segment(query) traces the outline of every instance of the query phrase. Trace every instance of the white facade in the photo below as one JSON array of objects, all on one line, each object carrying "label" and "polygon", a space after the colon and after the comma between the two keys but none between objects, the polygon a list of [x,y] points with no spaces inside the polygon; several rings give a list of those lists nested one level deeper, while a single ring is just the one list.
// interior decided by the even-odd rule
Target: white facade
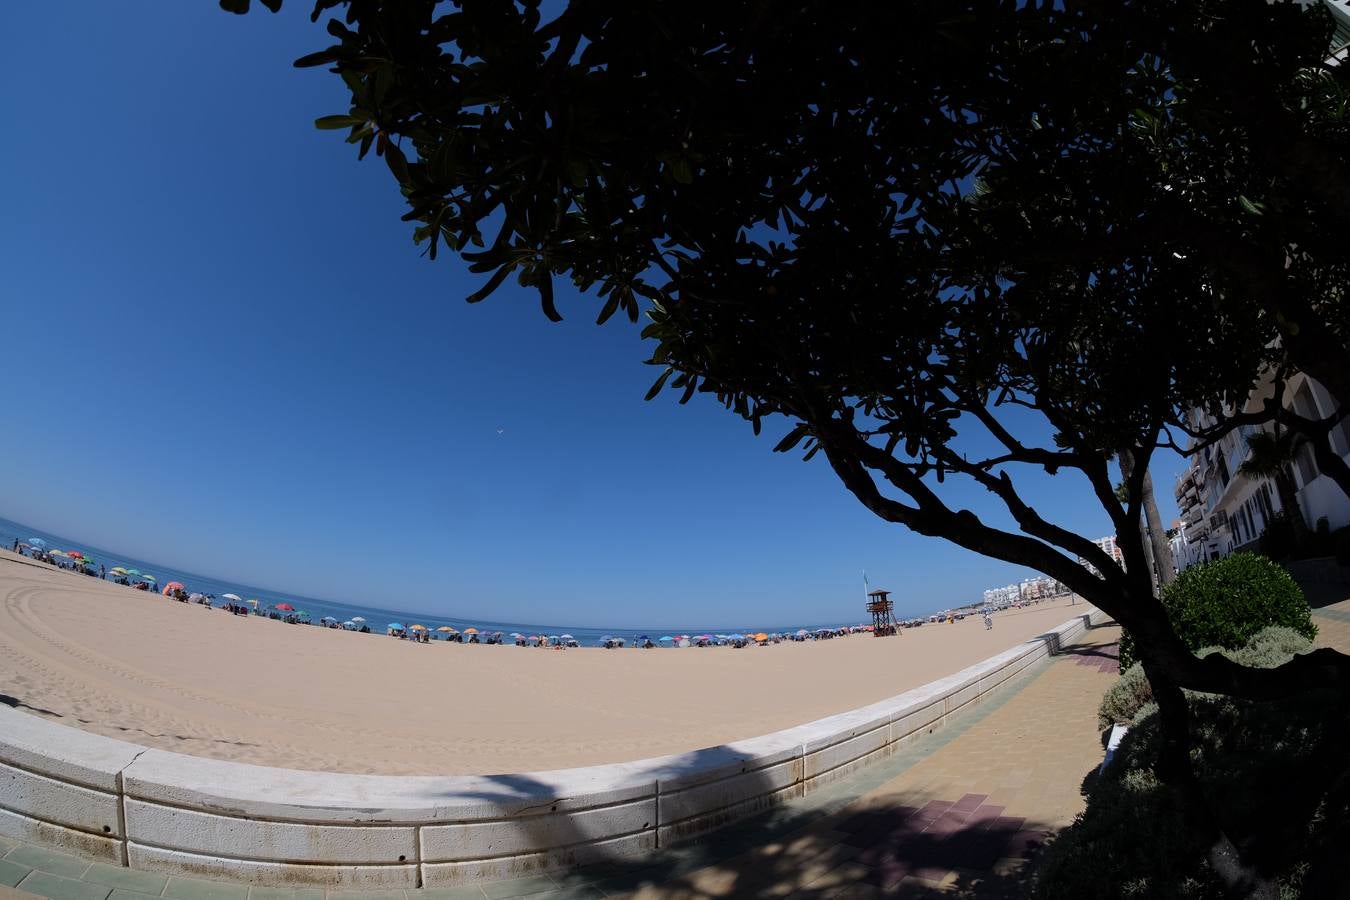
[{"label": "white facade", "polygon": [[[1269,478],[1252,479],[1237,473],[1248,454],[1247,438],[1258,429],[1245,425],[1191,458],[1191,466],[1177,482],[1176,495],[1182,513],[1183,535],[1172,545],[1178,569],[1199,561],[1216,558],[1248,546],[1260,538],[1272,516],[1282,512],[1278,490]],[[1350,524],[1350,501],[1338,485],[1319,470],[1310,447],[1304,446],[1291,466],[1300,510],[1308,530],[1317,530],[1325,519],[1325,527],[1333,531]],[[1282,400],[1284,406],[1309,419],[1322,419],[1335,412],[1336,402],[1323,386],[1307,376],[1299,373],[1286,384]],[[1350,418],[1346,418],[1331,434],[1332,449],[1350,462]],[[1274,387],[1268,379],[1248,399],[1247,410],[1258,410],[1270,396]],[[1192,426],[1203,427],[1212,421],[1197,412],[1192,414]]]}]

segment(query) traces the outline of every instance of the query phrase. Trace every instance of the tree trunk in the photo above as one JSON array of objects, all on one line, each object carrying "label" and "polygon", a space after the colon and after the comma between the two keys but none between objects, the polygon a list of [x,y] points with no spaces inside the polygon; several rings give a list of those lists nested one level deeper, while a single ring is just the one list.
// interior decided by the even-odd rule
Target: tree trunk
[{"label": "tree trunk", "polygon": [[[1164,581],[1163,568],[1165,561],[1170,561],[1170,551],[1163,535],[1161,555],[1159,551],[1159,539],[1153,530],[1155,519],[1159,528],[1161,523],[1153,496],[1151,477],[1146,470],[1142,483],[1141,499],[1146,515],[1137,523],[1141,540],[1143,554],[1149,565],[1150,582],[1159,588],[1172,580],[1174,570],[1169,564],[1168,569],[1170,574]],[[1134,457],[1131,450],[1122,450],[1116,455],[1124,481],[1127,485],[1133,473]],[[1150,509],[1153,516],[1148,516]]]},{"label": "tree trunk", "polygon": [[1145,471],[1142,483],[1142,498],[1149,540],[1153,551],[1153,560],[1160,587],[1164,587],[1172,582],[1176,575],[1175,565],[1171,554],[1171,550],[1154,496],[1151,472]]},{"label": "tree trunk", "polygon": [[1165,664],[1153,658],[1147,648],[1141,647],[1144,652],[1142,662],[1158,707],[1160,734],[1159,756],[1155,768],[1158,778],[1177,793],[1190,828],[1208,844],[1207,860],[1231,896],[1259,900],[1277,900],[1280,892],[1276,883],[1262,876],[1256,868],[1245,861],[1208,802],[1190,759],[1191,742],[1189,705],[1183,691],[1172,678]]}]

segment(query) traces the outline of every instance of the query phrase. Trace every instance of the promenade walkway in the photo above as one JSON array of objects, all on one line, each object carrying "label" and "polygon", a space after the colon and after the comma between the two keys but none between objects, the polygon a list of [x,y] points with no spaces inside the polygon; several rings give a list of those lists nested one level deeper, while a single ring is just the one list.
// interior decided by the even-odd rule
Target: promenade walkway
[{"label": "promenade walkway", "polygon": [[[97,863],[0,837],[0,884],[56,900],[442,900],[537,897],[541,900],[607,896],[709,898],[716,897],[848,898],[936,893],[989,897],[1021,895],[1019,873],[1051,832],[1069,823],[1082,808],[1081,781],[1100,763],[1102,751],[1095,719],[1096,704],[1119,668],[1115,653],[1120,629],[1107,625],[1093,630],[1059,656],[1019,677],[1005,690],[858,774],[766,814],[707,836],[704,840],[635,859],[570,872],[458,888],[383,891],[283,890],[133,871]],[[1350,614],[1344,624],[1350,648]]]}]

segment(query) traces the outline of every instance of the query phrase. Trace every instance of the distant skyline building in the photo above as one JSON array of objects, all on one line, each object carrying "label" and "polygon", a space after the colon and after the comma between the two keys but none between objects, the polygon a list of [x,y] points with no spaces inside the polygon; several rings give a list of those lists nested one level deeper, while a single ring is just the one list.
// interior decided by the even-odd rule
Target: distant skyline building
[{"label": "distant skyline building", "polygon": [[[1123,554],[1117,543],[1115,534],[1095,539],[1092,542],[1121,567],[1124,568]],[[1095,574],[1101,574],[1099,570],[1084,558],[1080,556],[1077,561]]]},{"label": "distant skyline building", "polygon": [[988,589],[983,592],[983,601],[985,606],[1002,607],[1018,603],[1051,598],[1068,593],[1067,589],[1061,582],[1043,575],[1026,578],[1019,583]]}]

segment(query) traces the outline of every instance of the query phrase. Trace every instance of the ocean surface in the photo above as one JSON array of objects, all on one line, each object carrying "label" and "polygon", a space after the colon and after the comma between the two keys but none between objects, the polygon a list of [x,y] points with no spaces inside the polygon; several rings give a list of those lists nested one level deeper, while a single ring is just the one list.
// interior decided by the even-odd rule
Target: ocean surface
[{"label": "ocean surface", "polygon": [[802,629],[833,628],[859,624],[861,620],[829,623],[742,623],[732,628],[724,624],[714,628],[695,622],[656,624],[639,628],[601,628],[555,623],[522,623],[440,616],[311,598],[199,575],[156,562],[137,559],[98,548],[58,535],[0,518],[0,546],[10,550],[16,539],[23,543],[33,537],[46,542],[46,549],[77,550],[109,569],[119,566],[153,576],[159,588],[173,581],[181,582],[187,591],[215,595],[218,601],[224,593],[233,593],[246,600],[258,599],[260,610],[287,602],[297,610],[309,613],[312,623],[317,624],[322,617],[330,616],[342,622],[363,616],[372,632],[383,633],[388,623],[423,624],[433,631],[439,626],[450,626],[462,631],[470,626],[483,632],[500,631],[508,635],[515,631],[527,635],[571,635],[583,646],[596,646],[604,636],[620,637],[630,642],[641,635],[649,635],[653,643],[663,636],[768,632],[790,633]]}]

